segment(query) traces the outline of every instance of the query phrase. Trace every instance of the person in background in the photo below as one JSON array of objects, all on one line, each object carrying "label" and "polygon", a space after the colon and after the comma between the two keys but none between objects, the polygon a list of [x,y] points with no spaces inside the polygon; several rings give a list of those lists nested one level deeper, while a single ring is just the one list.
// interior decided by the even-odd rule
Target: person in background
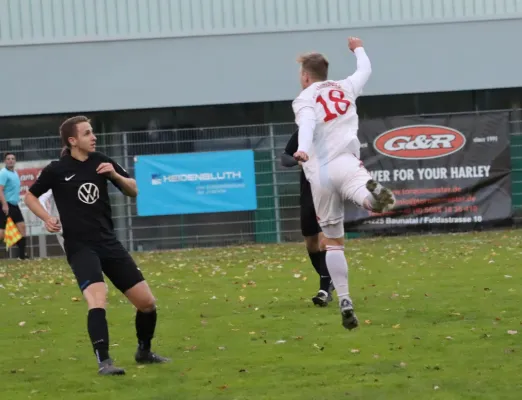
[{"label": "person in background", "polygon": [[[318,223],[313,201],[310,185],[301,167],[300,178],[300,219],[301,231],[305,241],[307,251],[312,264],[314,268],[319,276],[319,289],[316,295],[312,297],[312,301],[316,306],[325,307],[332,299],[333,284],[326,264],[326,251],[320,249],[320,244],[323,239],[322,230]],[[289,140],[281,157],[281,162],[282,166],[289,168],[300,165],[294,158],[293,155],[298,149],[298,132],[296,130]]]},{"label": "person in background", "polygon": [[[40,203],[51,216],[56,218],[59,220],[60,218],[54,198],[52,191],[53,190],[49,190],[41,196],[39,198]],[[61,229],[60,231],[56,233],[57,238],[58,242],[64,251],[65,251],[64,245],[63,232]]]},{"label": "person in background", "polygon": [[7,218],[11,217],[22,237],[17,243],[19,251],[19,258],[23,260],[27,258],[25,249],[26,247],[26,227],[23,215],[19,207],[20,197],[20,189],[21,185],[19,176],[15,170],[16,161],[16,157],[12,152],[7,152],[4,156],[5,167],[0,170],[0,201],[2,209],[0,213],[0,240],[3,240],[5,233],[5,227],[7,222]]}]

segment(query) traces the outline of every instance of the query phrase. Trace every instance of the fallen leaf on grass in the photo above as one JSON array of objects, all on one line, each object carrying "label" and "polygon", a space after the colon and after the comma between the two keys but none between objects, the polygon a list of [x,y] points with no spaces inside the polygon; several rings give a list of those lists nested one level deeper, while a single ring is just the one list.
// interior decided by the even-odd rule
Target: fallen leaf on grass
[{"label": "fallen leaf on grass", "polygon": [[48,332],[48,330],[36,330],[29,332],[32,334],[36,334]]},{"label": "fallen leaf on grass", "polygon": [[371,320],[365,320],[365,322],[364,320],[365,324],[370,325],[371,324]]},{"label": "fallen leaf on grass", "polygon": [[223,390],[227,389],[228,387],[228,385],[221,385],[223,386],[219,386],[218,389]]},{"label": "fallen leaf on grass", "polygon": [[393,329],[397,329],[400,328],[400,324],[397,324],[392,326]]}]

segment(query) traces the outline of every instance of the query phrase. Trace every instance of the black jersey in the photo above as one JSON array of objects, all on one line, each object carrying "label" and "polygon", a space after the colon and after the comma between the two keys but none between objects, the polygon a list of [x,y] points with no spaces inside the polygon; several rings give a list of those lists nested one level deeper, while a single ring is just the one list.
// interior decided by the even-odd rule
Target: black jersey
[{"label": "black jersey", "polygon": [[[308,205],[313,204],[313,201],[310,184],[306,177],[304,172],[301,167],[300,176],[300,203],[303,205]],[[283,152],[291,156],[298,150],[298,131],[295,131],[289,140]]]},{"label": "black jersey", "polygon": [[[102,163],[111,163],[117,173],[125,177],[129,177],[128,173],[117,163],[107,156],[98,152],[89,153],[88,160],[80,161],[68,154],[62,157],[58,161],[54,161],[44,168],[36,181],[29,190],[34,196],[38,197],[51,189],[59,212],[65,241],[78,242],[98,242],[115,238],[110,201],[108,191],[108,182],[109,178],[96,172],[97,167]],[[121,190],[116,183],[112,182],[117,188]]]}]

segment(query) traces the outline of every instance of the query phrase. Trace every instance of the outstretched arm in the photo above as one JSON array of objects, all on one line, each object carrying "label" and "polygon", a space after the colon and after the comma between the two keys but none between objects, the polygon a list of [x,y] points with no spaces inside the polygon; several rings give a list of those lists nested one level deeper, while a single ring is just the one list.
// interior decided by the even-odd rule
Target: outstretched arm
[{"label": "outstretched arm", "polygon": [[347,79],[351,84],[355,93],[358,97],[362,92],[362,90],[368,81],[372,71],[371,63],[362,45],[362,41],[358,38],[349,38],[349,47],[351,51],[353,51],[357,59],[357,68],[355,72],[350,76]]}]

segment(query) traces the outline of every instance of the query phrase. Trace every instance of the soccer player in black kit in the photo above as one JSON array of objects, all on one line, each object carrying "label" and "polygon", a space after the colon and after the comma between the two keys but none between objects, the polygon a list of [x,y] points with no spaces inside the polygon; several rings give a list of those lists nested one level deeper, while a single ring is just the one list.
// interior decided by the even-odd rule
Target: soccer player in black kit
[{"label": "soccer player in black kit", "polygon": [[[320,251],[320,243],[322,234],[321,229],[317,221],[310,184],[306,178],[303,170],[301,168],[300,179],[300,217],[301,229],[312,265],[320,277],[320,287],[318,293],[312,298],[313,304],[323,307],[327,306],[332,299],[333,284],[326,264],[326,251]],[[296,131],[289,140],[281,157],[281,164],[285,167],[292,167],[299,164],[292,155],[298,150],[298,132]]]},{"label": "soccer player in black kit", "polygon": [[[75,116],[64,121],[60,128],[60,134],[64,147],[61,158],[46,166],[25,197],[25,202],[29,209],[43,221],[48,231],[57,233],[63,226],[64,249],[70,265],[88,305],[87,328],[99,366],[98,373],[102,375],[124,375],[124,369],[116,367],[109,356],[109,336],[105,310],[107,293],[103,273],[123,293],[137,309],[135,321],[138,343],[135,359],[137,363],[163,363],[170,360],[151,352],[151,343],[155,330],[157,317],[155,299],[148,285],[133,259],[116,237],[113,226],[111,208],[108,192],[108,180],[126,196],[137,197],[137,184],[121,166],[105,155],[95,151],[96,139],[89,119],[83,116]],[[51,188],[61,220],[50,216],[37,199]]]}]

